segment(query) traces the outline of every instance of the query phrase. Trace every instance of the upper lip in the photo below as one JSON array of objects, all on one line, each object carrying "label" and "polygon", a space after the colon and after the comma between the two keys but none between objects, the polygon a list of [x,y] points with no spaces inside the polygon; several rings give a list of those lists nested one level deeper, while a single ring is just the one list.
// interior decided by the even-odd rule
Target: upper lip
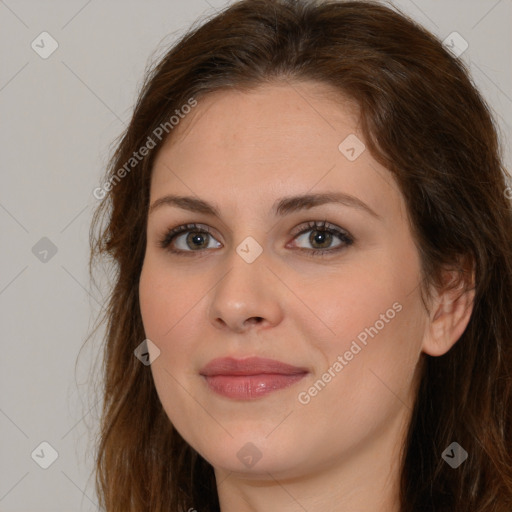
[{"label": "upper lip", "polygon": [[274,374],[291,375],[307,373],[308,369],[291,365],[276,360],[258,357],[250,357],[242,359],[237,359],[232,357],[216,358],[211,361],[200,370],[200,374],[205,376],[224,375],[245,375]]}]

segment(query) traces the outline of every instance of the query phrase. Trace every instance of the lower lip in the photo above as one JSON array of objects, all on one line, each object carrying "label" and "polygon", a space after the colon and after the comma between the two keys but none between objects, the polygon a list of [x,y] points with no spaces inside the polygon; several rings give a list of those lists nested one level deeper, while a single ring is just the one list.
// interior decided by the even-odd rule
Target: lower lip
[{"label": "lower lip", "polygon": [[226,375],[204,376],[204,377],[210,389],[216,393],[223,396],[234,399],[248,400],[258,398],[269,394],[275,391],[288,387],[301,380],[307,373],[301,373],[292,375],[274,374],[244,375],[240,376]]}]

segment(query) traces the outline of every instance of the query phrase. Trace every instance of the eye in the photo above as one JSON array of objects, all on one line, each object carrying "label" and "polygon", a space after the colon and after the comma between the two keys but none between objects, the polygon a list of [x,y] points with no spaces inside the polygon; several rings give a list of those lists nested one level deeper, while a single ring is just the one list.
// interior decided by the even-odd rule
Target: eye
[{"label": "eye", "polygon": [[[347,232],[330,224],[325,221],[320,222],[312,221],[300,226],[294,231],[296,231],[294,240],[310,243],[313,247],[312,249],[298,247],[297,250],[304,251],[313,256],[323,255],[337,252],[353,244],[354,240]],[[168,231],[165,235],[158,243],[160,247],[167,250],[172,253],[183,255],[193,255],[205,249],[219,248],[222,244],[213,237],[208,226],[201,225],[195,224],[182,225]],[[332,248],[332,244],[337,238],[339,243]],[[304,236],[309,232],[311,233],[308,237]]]},{"label": "eye", "polygon": [[211,246],[209,243],[212,240],[216,240],[210,233],[208,226],[203,227],[197,224],[186,224],[170,230],[165,234],[164,238],[159,241],[159,246],[171,252],[180,254],[197,252],[203,249],[214,248],[220,246],[221,244]]},{"label": "eye", "polygon": [[[325,221],[321,222],[314,221],[306,223],[306,227],[300,225],[295,240],[309,243],[314,249],[309,249],[300,247],[297,249],[309,252],[312,256],[323,255],[337,252],[353,244],[354,240],[347,232],[330,224]],[[338,244],[333,247],[332,244],[338,238]],[[306,236],[309,232],[310,234]]]}]

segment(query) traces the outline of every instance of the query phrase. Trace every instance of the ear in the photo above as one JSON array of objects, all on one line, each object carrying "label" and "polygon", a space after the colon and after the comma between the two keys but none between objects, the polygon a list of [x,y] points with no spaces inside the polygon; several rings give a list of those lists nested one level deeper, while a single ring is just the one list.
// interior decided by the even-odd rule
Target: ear
[{"label": "ear", "polygon": [[432,356],[440,356],[449,351],[462,335],[468,324],[473,310],[474,296],[474,274],[472,270],[469,280],[463,276],[467,275],[456,270],[444,271],[444,278],[445,284],[442,290],[435,290],[432,302],[433,306],[428,319],[422,347],[422,351]]}]

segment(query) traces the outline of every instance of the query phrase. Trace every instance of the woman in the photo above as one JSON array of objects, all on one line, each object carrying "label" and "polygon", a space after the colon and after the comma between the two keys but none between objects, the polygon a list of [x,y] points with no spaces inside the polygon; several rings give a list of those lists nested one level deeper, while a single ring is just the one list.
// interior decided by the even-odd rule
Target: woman
[{"label": "woman", "polygon": [[436,38],[404,16],[375,2],[245,0],[234,4],[183,37],[148,75],[131,121],[110,164],[91,231],[92,259],[108,255],[117,271],[106,318],[104,410],[97,456],[97,490],[106,511],[367,511],[504,512],[512,510],[512,415],[511,410],[512,222],[495,126],[486,104],[469,79],[467,70]]}]

